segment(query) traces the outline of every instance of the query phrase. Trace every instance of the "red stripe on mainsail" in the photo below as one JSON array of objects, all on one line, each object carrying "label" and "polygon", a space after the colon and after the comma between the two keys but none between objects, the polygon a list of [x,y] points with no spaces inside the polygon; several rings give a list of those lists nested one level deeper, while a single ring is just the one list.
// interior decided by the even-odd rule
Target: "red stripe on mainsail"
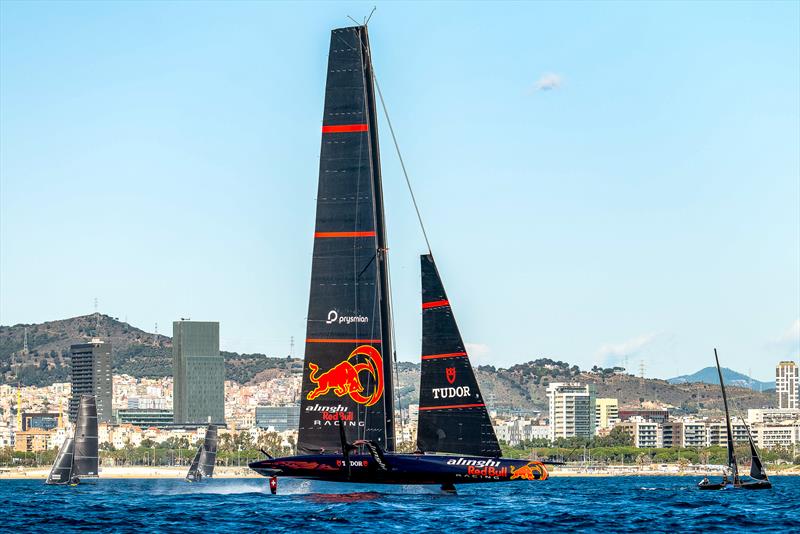
[{"label": "red stripe on mainsail", "polygon": [[449,301],[447,300],[440,300],[438,301],[434,301],[422,303],[422,309],[425,309],[437,307],[449,306]]},{"label": "red stripe on mainsail", "polygon": [[314,237],[317,238],[338,238],[361,237],[373,237],[376,235],[375,231],[361,231],[359,232],[315,232]]},{"label": "red stripe on mainsail", "polygon": [[462,357],[467,356],[467,352],[457,352],[453,353],[438,354],[430,355],[424,355],[420,358],[423,360],[456,357]]},{"label": "red stripe on mainsail", "polygon": [[379,344],[383,341],[379,339],[329,339],[313,338],[309,338],[305,340],[308,343],[358,343]]},{"label": "red stripe on mainsail", "polygon": [[322,134],[333,133],[361,132],[368,131],[368,124],[365,123],[363,124],[332,125],[325,126],[324,124],[322,127]]},{"label": "red stripe on mainsail", "polygon": [[482,403],[472,404],[453,405],[437,406],[423,407],[419,407],[419,411],[451,409],[472,408],[483,407],[486,405]]}]

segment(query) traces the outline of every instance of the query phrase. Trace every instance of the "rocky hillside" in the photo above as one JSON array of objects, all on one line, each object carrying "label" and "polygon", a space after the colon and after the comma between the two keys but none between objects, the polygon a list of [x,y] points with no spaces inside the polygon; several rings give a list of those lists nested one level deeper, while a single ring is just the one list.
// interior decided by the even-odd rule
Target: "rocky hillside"
[{"label": "rocky hillside", "polygon": [[[172,338],[146,332],[114,318],[102,314],[83,316],[64,320],[28,325],[0,326],[0,376],[3,382],[41,385],[66,380],[69,372],[68,350],[70,345],[99,337],[112,342],[114,371],[138,377],[158,377],[172,375]],[[636,407],[647,401],[665,404],[685,413],[714,412],[723,409],[718,385],[698,383],[671,384],[664,380],[642,379],[626,374],[620,368],[583,371],[574,365],[549,359],[538,359],[506,368],[479,366],[475,371],[485,399],[491,408],[526,412],[547,411],[546,387],[550,382],[576,381],[595,385],[598,397],[617,397],[622,407]],[[302,368],[302,360],[256,354],[241,354],[224,351],[227,378],[242,383],[254,383],[299,372]],[[403,405],[416,402],[419,397],[419,364],[401,362],[398,369],[399,391]],[[739,387],[729,387],[728,391],[733,410],[742,412],[748,408],[773,406],[773,395]],[[23,353],[24,330],[28,331],[28,354]]]}]

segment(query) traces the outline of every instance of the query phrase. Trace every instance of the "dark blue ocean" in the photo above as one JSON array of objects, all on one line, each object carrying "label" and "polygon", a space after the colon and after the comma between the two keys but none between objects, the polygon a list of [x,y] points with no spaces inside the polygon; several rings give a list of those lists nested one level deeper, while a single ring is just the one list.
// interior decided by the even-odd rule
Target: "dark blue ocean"
[{"label": "dark blue ocean", "polygon": [[630,477],[622,478],[555,478],[542,482],[461,485],[457,496],[441,495],[435,487],[391,486],[362,486],[282,479],[277,497],[269,494],[265,479],[216,479],[193,485],[180,480],[103,479],[94,484],[75,487],[45,487],[41,481],[0,480],[0,529],[4,532],[45,532],[55,534],[71,532],[339,532],[515,532],[545,529],[549,531],[618,532],[757,531],[800,532],[800,477],[774,477],[773,491],[735,491],[699,492],[693,487],[697,480],[687,477]]}]

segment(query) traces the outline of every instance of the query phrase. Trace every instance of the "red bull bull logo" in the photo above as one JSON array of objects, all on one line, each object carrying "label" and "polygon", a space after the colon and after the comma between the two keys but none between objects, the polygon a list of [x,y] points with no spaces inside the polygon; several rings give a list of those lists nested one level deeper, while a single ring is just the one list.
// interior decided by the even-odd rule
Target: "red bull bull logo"
[{"label": "red bull bull logo", "polygon": [[535,461],[530,461],[527,465],[517,468],[513,466],[511,468],[511,475],[509,479],[510,480],[520,479],[533,481],[534,480],[546,480],[548,476],[547,470],[543,464]]},{"label": "red bull bull logo", "polygon": [[[351,399],[357,403],[369,406],[376,404],[383,394],[383,363],[381,355],[374,347],[367,345],[360,345],[345,360],[337,364],[329,370],[319,374],[319,366],[313,363],[309,363],[310,374],[309,379],[316,387],[306,395],[307,400],[312,400],[332,392],[339,397],[349,395]],[[375,385],[367,395],[359,374],[366,371],[372,378]]]}]

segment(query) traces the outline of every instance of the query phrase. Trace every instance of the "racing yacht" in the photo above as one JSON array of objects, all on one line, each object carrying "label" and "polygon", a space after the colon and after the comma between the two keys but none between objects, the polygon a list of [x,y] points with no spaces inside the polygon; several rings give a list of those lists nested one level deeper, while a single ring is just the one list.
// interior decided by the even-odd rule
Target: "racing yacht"
[{"label": "racing yacht", "polygon": [[367,27],[363,25],[332,30],[329,49],[314,238],[297,455],[252,462],[248,467],[269,478],[273,494],[277,489],[277,476],[333,481],[396,484],[435,484],[452,493],[457,483],[546,480],[549,474],[543,462],[502,458],[496,436],[432,254],[421,256],[423,334],[417,448],[414,454],[402,454],[395,451],[395,367],[387,243],[379,152],[374,79]]}]

